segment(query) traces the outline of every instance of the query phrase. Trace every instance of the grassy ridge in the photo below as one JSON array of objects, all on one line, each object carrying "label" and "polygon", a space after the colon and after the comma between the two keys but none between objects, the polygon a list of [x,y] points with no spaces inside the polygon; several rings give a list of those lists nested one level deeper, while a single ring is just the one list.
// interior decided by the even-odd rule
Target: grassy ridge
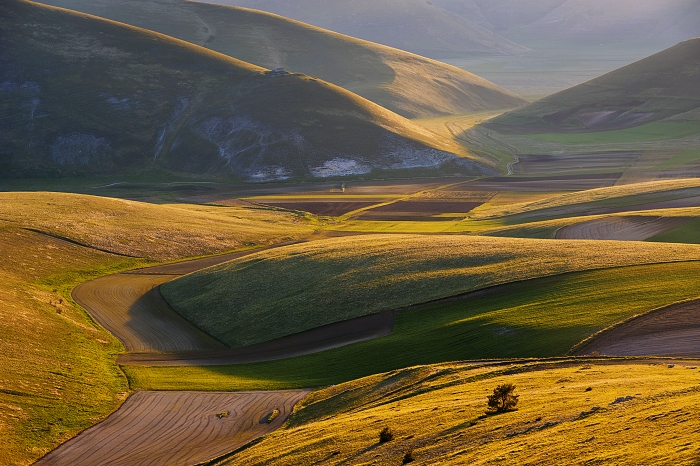
[{"label": "grassy ridge", "polygon": [[495,54],[515,54],[527,51],[527,49],[481,27],[466,19],[446,11],[432,3],[427,3],[421,0],[386,0],[379,2],[368,0],[355,0],[351,2],[335,2],[330,4],[322,0],[307,0],[291,3],[274,0],[209,0],[210,3],[237,5],[271,12],[363,39],[431,57]]},{"label": "grassy ridge", "polygon": [[[670,464],[691,465],[696,463],[696,450],[688,444],[698,439],[699,420],[693,414],[700,397],[697,386],[697,369],[679,365],[671,369],[664,364],[649,365],[584,363],[576,362],[568,364],[527,364],[493,368],[446,365],[411,368],[370,377],[321,390],[303,401],[288,427],[279,430],[224,464],[317,464],[329,460],[356,464],[399,465],[407,450],[413,449],[417,464],[491,464],[496,463],[550,465],[554,457],[559,464]],[[482,417],[486,407],[486,397],[498,384],[513,383],[520,398],[517,411],[497,416]],[[394,441],[377,445],[379,430],[388,425],[395,434]],[[635,397],[632,401],[611,405],[615,399],[627,396]],[[593,406],[600,407],[595,413],[590,411]]]},{"label": "grassy ridge", "polygon": [[493,292],[464,299],[424,305],[397,313],[393,333],[389,336],[311,355],[276,361],[231,366],[191,367],[123,367],[133,388],[176,390],[210,390],[231,389],[242,390],[296,388],[334,384],[373,374],[415,365],[459,360],[489,358],[544,357],[566,354],[574,345],[595,332],[634,315],[645,313],[655,308],[700,296],[700,285],[696,278],[700,268],[700,262],[625,267],[566,274],[506,285]]},{"label": "grassy ridge", "polygon": [[461,236],[368,235],[359,237],[338,238],[297,245],[259,253],[186,276],[163,285],[161,292],[174,309],[206,331],[232,346],[243,346],[310,329],[321,325],[455,295],[498,284],[573,271],[626,265],[696,259],[700,252],[696,246],[574,241],[550,241]]},{"label": "grassy ridge", "polygon": [[259,181],[300,177],[325,177],[368,173],[377,169],[401,170],[421,167],[431,172],[443,165],[452,172],[482,173],[482,166],[453,154],[469,155],[461,145],[446,139],[348,91],[315,78],[297,74],[278,76],[265,73],[266,69],[163,35],[86,15],[21,0],[9,0],[0,4],[0,27],[8,45],[0,59],[0,76],[3,98],[0,102],[0,162],[4,176],[93,174],[97,173],[136,172],[150,168],[219,179],[223,177]]},{"label": "grassy ridge", "polygon": [[[244,209],[221,209],[205,207],[172,207],[88,196],[48,193],[2,193],[0,197],[0,303],[0,339],[2,346],[0,357],[0,456],[3,465],[29,464],[59,444],[101,420],[122,403],[128,390],[126,380],[114,363],[116,355],[124,349],[119,342],[95,323],[72,300],[70,294],[73,287],[92,278],[154,263],[153,259],[173,259],[276,241],[309,232],[307,223],[287,214]],[[97,248],[150,258],[151,260],[110,254]]]},{"label": "grassy ridge", "polygon": [[169,35],[269,69],[281,67],[325,80],[351,91],[407,118],[413,118],[460,114],[478,110],[514,108],[525,103],[523,99],[491,83],[461,69],[399,50],[354,38],[261,11],[184,1],[162,3],[153,1],[123,0],[106,2],[77,0],[48,0],[44,3],[80,11]]},{"label": "grassy ridge", "polygon": [[[565,90],[493,119],[486,123],[503,132],[522,132],[547,133],[554,128],[565,131],[601,131],[631,127],[675,117],[697,123],[690,112],[700,107],[700,92],[696,84],[700,60],[700,39],[692,39],[632,64],[572,88]],[[643,139],[649,135],[629,133],[616,133],[609,142],[619,142],[630,137]],[[663,127],[655,126],[652,131],[654,137],[663,138]],[[686,132],[691,126],[680,125]]]}]

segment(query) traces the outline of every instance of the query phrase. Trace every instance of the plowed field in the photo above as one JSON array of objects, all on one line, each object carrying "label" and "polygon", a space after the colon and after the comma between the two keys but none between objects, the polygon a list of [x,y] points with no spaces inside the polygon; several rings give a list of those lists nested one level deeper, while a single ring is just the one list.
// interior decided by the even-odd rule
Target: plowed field
[{"label": "plowed field", "polygon": [[[37,464],[42,466],[55,465],[102,465],[157,466],[194,465],[220,456],[237,449],[256,438],[269,433],[281,426],[290,414],[294,405],[310,391],[304,390],[288,391],[219,393],[195,392],[136,392],[119,409],[103,422],[85,431],[39,460]],[[280,412],[270,423],[266,421],[274,409]]]}]

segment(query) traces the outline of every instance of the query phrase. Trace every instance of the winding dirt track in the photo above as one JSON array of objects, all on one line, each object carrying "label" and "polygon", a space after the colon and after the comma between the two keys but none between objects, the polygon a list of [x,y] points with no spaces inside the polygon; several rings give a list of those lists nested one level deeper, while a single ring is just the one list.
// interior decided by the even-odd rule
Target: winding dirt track
[{"label": "winding dirt track", "polygon": [[643,315],[601,334],[575,352],[580,355],[589,354],[596,352],[606,356],[666,356],[695,358],[700,357],[700,299],[688,302],[672,305]]},{"label": "winding dirt track", "polygon": [[681,226],[693,219],[681,217],[658,217],[626,216],[624,217],[613,217],[583,222],[568,226],[559,230],[556,235],[556,239],[616,240],[625,241],[642,241],[668,230]]},{"label": "winding dirt track", "polygon": [[[284,423],[296,403],[308,394],[309,390],[288,390],[290,391],[218,393],[214,392],[138,392],[129,397],[122,407],[101,423],[85,431],[39,460],[36,465],[142,465],[146,466],[167,465],[194,465],[213,459],[242,447],[253,439],[274,431]],[[276,409],[280,411],[279,415],[268,424],[266,417]],[[228,413],[223,418],[216,415],[222,413]]]},{"label": "winding dirt track", "polygon": [[158,289],[159,285],[182,275],[260,251],[256,249],[200,259],[135,270],[103,277],[83,284],[75,288],[72,294],[75,301],[89,311],[93,318],[118,338],[125,346],[127,353],[120,355],[117,360],[118,364],[158,366],[238,364],[279,359],[308,354],[378,337],[389,335],[393,329],[393,312],[389,311],[323,326],[293,335],[246,347],[231,349],[195,326],[172,309],[162,297]]}]

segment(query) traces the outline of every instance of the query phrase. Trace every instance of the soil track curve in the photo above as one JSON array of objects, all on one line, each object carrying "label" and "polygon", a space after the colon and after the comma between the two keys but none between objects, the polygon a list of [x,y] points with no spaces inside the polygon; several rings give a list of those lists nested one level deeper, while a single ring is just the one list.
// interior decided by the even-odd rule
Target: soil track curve
[{"label": "soil track curve", "polygon": [[557,232],[556,239],[615,240],[626,241],[643,241],[665,231],[681,226],[693,219],[682,217],[660,217],[638,216],[620,216],[587,221],[564,227]]},{"label": "soil track curve", "polygon": [[[240,448],[256,438],[276,430],[286,421],[294,405],[311,391],[307,390],[288,390],[269,392],[137,392],[130,396],[121,408],[105,420],[58,447],[36,463],[41,466],[56,465],[106,465],[110,464],[155,466],[192,465],[211,460]],[[274,409],[280,413],[270,422],[266,420]]]},{"label": "soil track curve", "polygon": [[676,304],[659,309],[635,318],[619,326],[603,332],[575,351],[579,355],[586,355],[596,353],[607,356],[658,356],[700,358],[700,299]]}]

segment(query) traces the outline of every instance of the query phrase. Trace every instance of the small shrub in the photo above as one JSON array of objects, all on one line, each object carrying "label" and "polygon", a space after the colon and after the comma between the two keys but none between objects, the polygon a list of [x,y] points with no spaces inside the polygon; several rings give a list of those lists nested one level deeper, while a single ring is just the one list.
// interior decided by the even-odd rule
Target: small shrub
[{"label": "small shrub", "polygon": [[274,409],[267,417],[266,421],[267,423],[271,423],[275,418],[279,416],[280,412],[278,409]]},{"label": "small shrub", "polygon": [[498,386],[494,389],[493,394],[488,396],[488,411],[490,412],[501,413],[513,410],[517,404],[519,395],[514,395],[515,386],[512,384],[503,384]]},{"label": "small shrub", "polygon": [[380,433],[379,436],[379,443],[385,443],[393,440],[394,436],[393,432],[388,428],[390,427],[384,427]]},{"label": "small shrub", "polygon": [[402,461],[402,464],[407,464],[412,462],[415,461],[415,458],[413,454],[413,450],[408,450],[405,454]]}]

